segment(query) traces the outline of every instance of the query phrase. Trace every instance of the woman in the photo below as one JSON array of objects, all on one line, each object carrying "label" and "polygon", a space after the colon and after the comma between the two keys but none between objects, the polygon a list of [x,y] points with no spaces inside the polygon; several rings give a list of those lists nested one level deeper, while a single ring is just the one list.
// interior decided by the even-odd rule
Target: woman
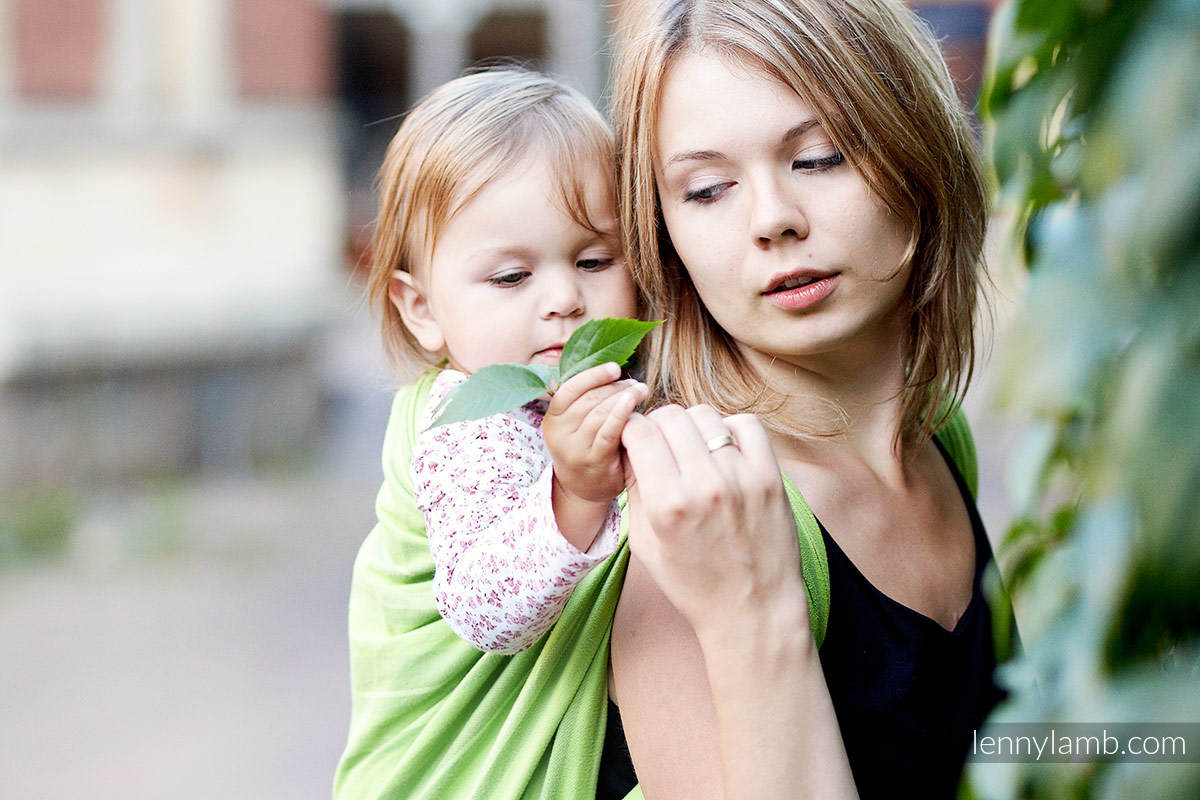
[{"label": "woman", "polygon": [[[971,131],[937,47],[906,6],[886,0],[665,0],[627,9],[615,104],[621,160],[622,218],[632,270],[666,324],[648,361],[650,382],[667,405],[628,424],[623,438],[637,481],[631,492],[630,564],[612,634],[612,691],[646,797],[809,797],[876,796],[915,786],[928,796],[953,796],[971,734],[997,700],[989,611],[979,581],[991,554],[966,483],[934,436],[968,383],[973,360],[972,326],[985,222],[985,198]],[[779,470],[797,486],[820,523],[832,588],[827,633],[819,649],[811,630],[793,519]]]}]

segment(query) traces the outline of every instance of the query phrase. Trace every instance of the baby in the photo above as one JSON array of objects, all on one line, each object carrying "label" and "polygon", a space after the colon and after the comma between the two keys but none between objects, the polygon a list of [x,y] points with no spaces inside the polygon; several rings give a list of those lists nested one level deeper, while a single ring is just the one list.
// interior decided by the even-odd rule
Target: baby
[{"label": "baby", "polygon": [[615,500],[626,484],[620,451],[620,432],[647,390],[640,382],[621,379],[617,364],[598,365],[566,381],[549,400],[542,398],[506,414],[430,428],[438,401],[480,367],[502,362],[556,364],[569,335],[587,320],[637,315],[637,293],[621,258],[612,199],[613,140],[605,121],[585,97],[545,76],[516,68],[471,74],[443,85],[410,113],[390,145],[381,173],[380,207],[370,284],[372,301],[383,310],[384,338],[396,360],[418,361],[436,369],[413,450],[411,473],[414,498],[423,515],[435,567],[433,590],[437,609],[456,633],[483,651],[516,654],[538,640],[554,623],[577,583],[617,547],[619,514]]}]

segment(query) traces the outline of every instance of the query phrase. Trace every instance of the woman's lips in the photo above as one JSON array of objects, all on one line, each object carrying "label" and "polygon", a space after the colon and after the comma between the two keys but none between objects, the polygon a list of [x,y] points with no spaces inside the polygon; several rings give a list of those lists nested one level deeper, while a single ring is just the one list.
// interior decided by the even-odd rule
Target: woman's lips
[{"label": "woman's lips", "polygon": [[829,296],[836,287],[840,279],[840,273],[836,273],[801,286],[790,289],[781,289],[763,294],[768,302],[781,309],[790,311],[799,310],[812,306]]}]

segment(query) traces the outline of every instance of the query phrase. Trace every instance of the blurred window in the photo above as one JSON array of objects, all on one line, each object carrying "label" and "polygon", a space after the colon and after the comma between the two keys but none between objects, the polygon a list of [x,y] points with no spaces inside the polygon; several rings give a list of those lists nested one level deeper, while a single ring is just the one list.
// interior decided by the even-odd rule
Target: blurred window
[{"label": "blurred window", "polygon": [[514,59],[533,69],[544,69],[547,50],[546,17],[540,10],[522,10],[518,11],[499,11],[489,14],[476,26],[471,35],[469,52],[471,63],[494,61],[498,59]]},{"label": "blurred window", "polygon": [[342,116],[341,137],[344,176],[348,192],[346,259],[351,267],[360,268],[364,265],[375,211],[373,180],[381,164],[388,144],[410,103],[410,35],[399,16],[387,10],[348,10],[336,14],[337,88],[339,108]]}]

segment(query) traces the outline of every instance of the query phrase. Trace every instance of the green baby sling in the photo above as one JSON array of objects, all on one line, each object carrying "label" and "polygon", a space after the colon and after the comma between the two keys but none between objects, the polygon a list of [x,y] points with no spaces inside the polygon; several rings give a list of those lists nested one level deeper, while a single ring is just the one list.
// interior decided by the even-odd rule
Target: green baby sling
[{"label": "green baby sling", "polygon": [[[355,563],[349,605],[352,713],[348,742],[334,779],[334,800],[483,800],[587,800],[594,799],[607,715],[607,681],[611,627],[629,558],[627,519],[622,519],[621,542],[614,555],[598,566],[575,588],[559,620],[539,642],[516,656],[482,653],[453,633],[435,609],[432,590],[434,567],[421,512],[414,505],[409,465],[419,417],[436,373],[428,373],[396,394],[383,451],[384,482],[376,501],[377,523],[362,545]],[[794,485],[785,476],[784,483],[795,514],[812,627],[819,644],[823,639],[829,611],[829,571],[819,526]],[[976,488],[975,452],[961,409],[937,435],[974,493]],[[642,797],[636,787],[628,798]]]}]

